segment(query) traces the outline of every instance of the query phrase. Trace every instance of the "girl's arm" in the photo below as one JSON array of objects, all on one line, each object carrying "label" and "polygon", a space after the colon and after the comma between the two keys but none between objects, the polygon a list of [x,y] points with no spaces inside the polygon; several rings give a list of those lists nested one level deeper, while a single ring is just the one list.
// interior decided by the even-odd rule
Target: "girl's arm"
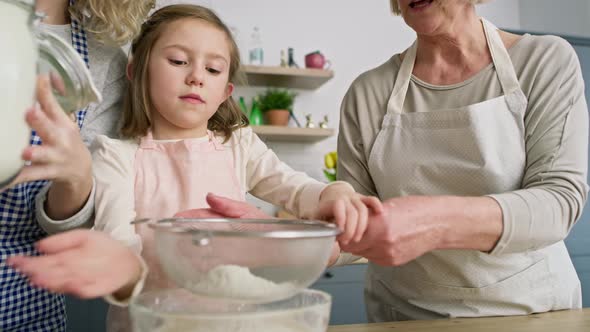
[{"label": "girl's arm", "polygon": [[339,237],[339,241],[346,243],[359,240],[366,229],[368,216],[371,212],[376,213],[381,213],[381,204],[377,199],[357,194],[349,183],[340,181],[324,184],[310,177],[304,173],[295,171],[278,159],[278,157],[247,127],[249,137],[247,154],[246,178],[250,193],[261,199],[283,207],[300,218],[315,218],[334,221],[343,232]]}]

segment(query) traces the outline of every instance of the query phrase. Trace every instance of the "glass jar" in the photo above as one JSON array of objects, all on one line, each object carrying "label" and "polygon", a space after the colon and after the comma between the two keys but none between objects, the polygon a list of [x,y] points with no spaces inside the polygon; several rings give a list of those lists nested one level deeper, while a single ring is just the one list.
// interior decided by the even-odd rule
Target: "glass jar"
[{"label": "glass jar", "polygon": [[53,86],[55,94],[65,112],[72,112],[85,107],[92,102],[99,102],[101,98],[95,86],[84,62],[70,44],[52,33],[40,31],[37,27],[44,14],[35,12],[35,0],[0,0],[0,39],[3,43],[0,53],[0,98],[2,105],[0,112],[0,131],[2,135],[0,142],[0,189],[11,182],[23,167],[24,163],[21,157],[22,152],[30,143],[30,130],[24,119],[24,113],[35,103],[35,93],[36,77],[38,73],[50,73],[53,81],[59,83]]}]

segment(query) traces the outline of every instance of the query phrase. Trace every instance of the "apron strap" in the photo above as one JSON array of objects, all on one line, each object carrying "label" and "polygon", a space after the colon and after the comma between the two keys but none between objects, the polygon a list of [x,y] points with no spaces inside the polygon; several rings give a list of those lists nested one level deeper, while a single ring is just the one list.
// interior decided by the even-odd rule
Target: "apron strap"
[{"label": "apron strap", "polygon": [[483,18],[481,18],[484,30],[489,47],[490,52],[494,65],[496,71],[504,93],[506,95],[510,94],[520,89],[520,85],[513,65],[508,52],[506,49],[498,31],[497,27],[490,22]]},{"label": "apron strap", "polygon": [[416,56],[417,48],[417,41],[415,41],[406,51],[399,71],[398,72],[392,93],[388,102],[388,114],[389,112],[402,114],[403,106],[411,78]]},{"label": "apron strap", "polygon": [[[520,90],[520,85],[510,57],[495,26],[481,17],[485,36],[495,69],[497,73],[504,95],[509,95]],[[393,115],[403,113],[403,107],[411,79],[416,57],[417,47],[417,41],[415,41],[407,50],[396,78],[393,89],[388,102],[386,115],[384,119],[384,124]]]},{"label": "apron strap", "polygon": [[[156,143],[153,138],[153,134],[150,129],[146,135],[146,136],[142,137],[139,142],[139,148],[144,149],[155,149],[159,143]],[[207,136],[208,138],[206,143],[212,146],[212,148],[218,151],[226,150],[224,146],[211,130],[207,130]],[[194,143],[190,143],[191,139],[185,140],[178,140],[183,141],[187,144],[195,146]],[[204,144],[204,141],[197,144]]]},{"label": "apron strap", "polygon": [[225,149],[223,145],[217,137],[216,137],[214,132],[210,130],[207,130],[207,133],[209,138],[209,142],[211,142],[214,146],[215,150],[221,151]]},{"label": "apron strap", "polygon": [[154,149],[156,145],[153,140],[153,136],[151,130],[148,130],[148,132],[146,136],[140,138],[139,143],[139,148],[148,149]]}]

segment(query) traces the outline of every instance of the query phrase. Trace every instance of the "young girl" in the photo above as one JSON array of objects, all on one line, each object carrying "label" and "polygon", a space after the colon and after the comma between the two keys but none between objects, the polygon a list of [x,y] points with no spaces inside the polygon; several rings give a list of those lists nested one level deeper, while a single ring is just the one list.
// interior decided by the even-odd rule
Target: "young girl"
[{"label": "young girl", "polygon": [[[38,29],[52,32],[71,44],[86,62],[95,85],[103,97],[103,102],[91,105],[86,109],[77,111],[77,123],[73,122],[59,107],[46,107],[29,111],[26,116],[27,123],[36,131],[31,135],[32,145],[24,151],[23,158],[32,163],[21,172],[15,186],[0,193],[0,300],[0,331],[66,332],[65,304],[63,296],[31,287],[23,277],[5,264],[5,258],[11,255],[38,255],[34,243],[47,235],[46,231],[60,231],[81,226],[81,219],[69,218],[79,211],[82,218],[87,210],[92,215],[92,209],[82,210],[92,186],[91,157],[85,144],[90,145],[97,134],[116,135],[116,121],[121,110],[122,90],[125,85],[125,66],[128,60],[119,46],[128,42],[138,31],[154,1],[150,0],[123,1],[119,0],[36,0],[36,10],[48,14]],[[51,95],[51,89],[47,84],[37,92],[43,106],[43,95]]]},{"label": "young girl", "polygon": [[[93,145],[93,168],[95,183],[95,229],[106,233],[140,253],[151,269],[146,281],[146,288],[158,286],[157,280],[162,279],[154,252],[153,235],[143,224],[130,224],[133,219],[170,217],[184,210],[207,207],[206,197],[208,192],[242,201],[246,192],[285,208],[301,218],[314,218],[320,210],[336,217],[336,222],[346,231],[342,240],[359,239],[364,231],[369,210],[379,212],[382,206],[376,199],[355,194],[350,185],[340,182],[326,185],[288,167],[252,132],[244,115],[231,97],[234,87],[232,83],[240,66],[238,49],[228,29],[213,12],[200,6],[174,5],[158,10],[143,25],[140,36],[132,44],[132,58],[128,67],[128,76],[131,82],[123,111],[122,134],[125,140],[114,140],[100,135]],[[145,271],[141,269],[140,260],[121,245],[104,236],[88,231],[83,239],[71,243],[65,242],[44,249],[46,257],[13,259],[10,263],[30,277],[31,282],[54,291],[72,293],[85,297],[115,294],[108,299],[117,304],[115,298],[126,299],[140,290]],[[108,322],[110,331],[127,329],[124,310],[112,311]]]}]

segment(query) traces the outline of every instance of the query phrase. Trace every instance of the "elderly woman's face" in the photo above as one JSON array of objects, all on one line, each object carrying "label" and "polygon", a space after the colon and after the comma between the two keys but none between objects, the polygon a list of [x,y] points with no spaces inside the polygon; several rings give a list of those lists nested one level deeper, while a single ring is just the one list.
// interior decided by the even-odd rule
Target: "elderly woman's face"
[{"label": "elderly woman's face", "polygon": [[463,9],[473,6],[469,0],[398,0],[402,16],[407,24],[419,34],[436,34],[437,31],[446,24],[450,23],[460,14]]}]

